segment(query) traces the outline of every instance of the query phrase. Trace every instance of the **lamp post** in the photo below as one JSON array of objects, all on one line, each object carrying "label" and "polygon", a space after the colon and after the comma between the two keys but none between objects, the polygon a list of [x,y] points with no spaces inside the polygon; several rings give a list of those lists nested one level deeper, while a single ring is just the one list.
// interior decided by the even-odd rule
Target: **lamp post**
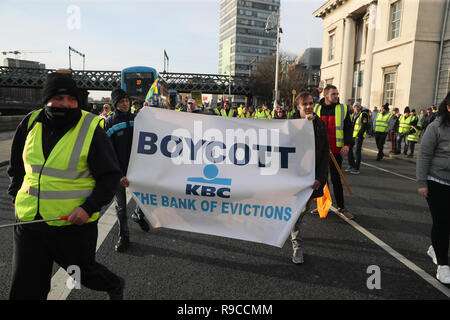
[{"label": "lamp post", "polygon": [[251,77],[252,71],[252,67],[253,63],[257,62],[258,60],[258,56],[255,57],[250,61],[249,66],[249,77]]},{"label": "lamp post", "polygon": [[83,59],[83,72],[85,69],[85,54],[82,53],[69,46],[69,69],[71,69],[71,51],[72,51],[80,55]]},{"label": "lamp post", "polygon": [[280,39],[280,35],[282,32],[282,30],[280,26],[280,14],[279,10],[275,12],[274,12],[267,18],[265,30],[267,34],[268,33],[273,30],[274,26],[275,27],[277,28],[276,49],[276,56],[275,77],[274,102],[278,100],[279,99],[278,94],[278,84],[279,62],[279,51]]}]

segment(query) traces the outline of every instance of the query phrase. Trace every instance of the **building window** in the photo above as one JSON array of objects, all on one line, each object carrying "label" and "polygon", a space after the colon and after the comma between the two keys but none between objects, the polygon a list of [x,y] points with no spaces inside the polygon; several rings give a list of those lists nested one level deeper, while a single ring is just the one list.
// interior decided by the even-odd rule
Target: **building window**
[{"label": "building window", "polygon": [[395,90],[396,72],[391,72],[393,73],[386,73],[384,76],[384,83],[383,96],[383,100],[382,104],[387,103],[392,106],[394,104]]},{"label": "building window", "polygon": [[329,61],[334,59],[335,55],[335,34],[331,34],[329,37],[329,52],[328,59]]},{"label": "building window", "polygon": [[402,5],[402,1],[400,0],[396,2],[395,2],[390,5],[390,21],[389,40],[391,40],[399,37],[400,31],[401,13]]}]

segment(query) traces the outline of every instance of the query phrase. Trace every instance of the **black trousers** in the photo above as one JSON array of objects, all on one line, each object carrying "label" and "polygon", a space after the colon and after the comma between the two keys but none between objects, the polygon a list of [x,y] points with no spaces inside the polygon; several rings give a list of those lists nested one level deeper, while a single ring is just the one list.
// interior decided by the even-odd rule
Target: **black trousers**
[{"label": "black trousers", "polygon": [[450,230],[450,215],[448,205],[448,200],[450,196],[450,187],[433,181],[428,180],[428,195],[427,200],[430,210],[432,218],[431,240],[437,259],[438,265],[448,265],[449,263],[448,255]]},{"label": "black trousers", "polygon": [[376,143],[378,150],[378,158],[382,158],[383,156],[383,151],[386,138],[387,134],[386,132],[375,132],[375,137]]},{"label": "black trousers", "polygon": [[93,290],[102,291],[112,291],[120,285],[120,279],[105,267],[95,261],[96,246],[98,232],[96,221],[79,226],[52,227],[43,223],[38,225],[16,226],[14,230],[14,239],[12,271],[12,282],[9,300],[45,300],[50,290],[53,262],[55,262],[66,270],[70,266],[77,266],[80,270],[81,284]]},{"label": "black trousers", "polygon": [[[329,165],[331,180],[332,186],[333,184],[333,193],[337,204],[339,208],[344,208],[344,200],[343,187],[339,173],[331,158],[330,157]],[[342,168],[342,164],[343,160],[340,154],[339,153],[337,154],[333,154],[340,168]]]}]

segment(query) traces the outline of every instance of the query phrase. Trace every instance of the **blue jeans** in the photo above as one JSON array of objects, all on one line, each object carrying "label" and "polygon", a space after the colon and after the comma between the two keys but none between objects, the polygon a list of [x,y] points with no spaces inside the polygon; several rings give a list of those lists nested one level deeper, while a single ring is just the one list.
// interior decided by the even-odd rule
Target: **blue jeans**
[{"label": "blue jeans", "polygon": [[404,153],[406,153],[408,149],[408,142],[406,141],[407,135],[406,133],[399,133],[397,137],[396,151],[397,153],[401,153],[401,147],[402,141],[404,144]]},{"label": "blue jeans", "polygon": [[[364,139],[354,138],[348,154],[348,158],[349,166],[355,169],[355,170],[359,170],[362,157],[361,152]],[[355,149],[355,150],[352,149],[356,148]]]},{"label": "blue jeans", "polygon": [[[119,225],[119,237],[129,237],[128,221],[127,216],[127,209],[126,188],[121,186],[120,186],[118,190],[115,195],[116,203],[115,207]],[[137,204],[134,213],[139,219],[144,219],[144,214]]]},{"label": "blue jeans", "polygon": [[303,241],[301,237],[301,233],[300,228],[301,230],[302,222],[303,218],[308,211],[309,213],[313,200],[312,196],[307,202],[301,212],[292,230],[291,231],[291,240],[293,248],[294,249],[301,248],[303,243]]}]

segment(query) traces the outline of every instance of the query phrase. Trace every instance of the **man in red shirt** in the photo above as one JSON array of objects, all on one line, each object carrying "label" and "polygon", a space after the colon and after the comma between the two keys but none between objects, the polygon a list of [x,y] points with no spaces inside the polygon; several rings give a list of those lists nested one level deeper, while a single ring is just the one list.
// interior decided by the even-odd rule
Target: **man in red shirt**
[{"label": "man in red shirt", "polygon": [[[330,150],[333,154],[339,166],[342,167],[343,158],[347,157],[352,140],[353,131],[349,107],[344,104],[340,104],[339,99],[339,93],[336,87],[332,85],[327,85],[324,90],[324,98],[319,103],[315,105],[315,113],[324,121],[327,128],[330,145]],[[342,182],[338,171],[334,164],[334,162],[330,160],[330,171],[331,181],[333,185],[333,191],[336,202],[338,206],[338,213],[346,219],[353,219],[353,217],[344,206],[344,198]]]}]

